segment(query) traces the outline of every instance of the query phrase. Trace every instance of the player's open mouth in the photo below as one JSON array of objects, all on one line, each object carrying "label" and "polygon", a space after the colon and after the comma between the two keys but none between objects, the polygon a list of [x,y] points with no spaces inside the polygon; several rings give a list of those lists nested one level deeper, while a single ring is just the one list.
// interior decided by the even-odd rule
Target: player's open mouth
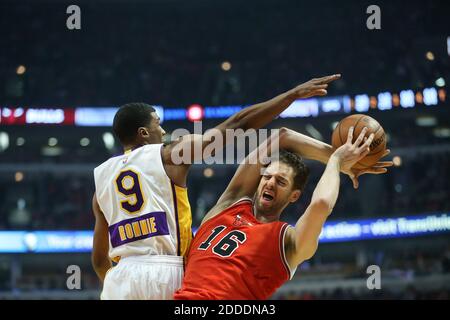
[{"label": "player's open mouth", "polygon": [[274,198],[275,197],[271,194],[267,192],[263,192],[262,196],[264,200],[268,201],[272,201]]}]

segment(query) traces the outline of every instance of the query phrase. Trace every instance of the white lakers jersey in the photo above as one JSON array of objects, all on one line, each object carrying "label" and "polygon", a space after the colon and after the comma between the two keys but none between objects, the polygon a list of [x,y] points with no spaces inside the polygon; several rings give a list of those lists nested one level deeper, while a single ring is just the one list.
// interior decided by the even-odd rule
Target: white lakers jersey
[{"label": "white lakers jersey", "polygon": [[121,257],[145,255],[174,255],[183,256],[187,253],[192,237],[191,225],[192,217],[186,189],[175,185],[167,175],[163,166],[161,155],[162,144],[152,144],[143,146],[119,156],[113,157],[94,169],[94,175],[97,201],[109,225],[110,250],[109,254],[111,259],[117,262]]}]

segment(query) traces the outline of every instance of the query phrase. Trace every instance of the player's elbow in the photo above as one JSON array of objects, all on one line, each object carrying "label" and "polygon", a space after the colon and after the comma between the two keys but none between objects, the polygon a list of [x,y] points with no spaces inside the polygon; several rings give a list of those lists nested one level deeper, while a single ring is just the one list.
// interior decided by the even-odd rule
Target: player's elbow
[{"label": "player's elbow", "polygon": [[281,127],[279,130],[279,135],[280,139],[284,139],[288,137],[290,132],[290,130],[289,129],[285,127]]}]

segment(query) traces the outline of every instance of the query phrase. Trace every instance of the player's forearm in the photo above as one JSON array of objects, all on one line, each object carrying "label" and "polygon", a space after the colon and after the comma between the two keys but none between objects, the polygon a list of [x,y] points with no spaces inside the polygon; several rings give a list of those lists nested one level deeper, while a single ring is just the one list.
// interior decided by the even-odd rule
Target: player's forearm
[{"label": "player's forearm", "polygon": [[332,146],[316,139],[286,128],[282,128],[281,130],[284,131],[284,135],[280,135],[280,148],[286,149],[299,155],[307,159],[315,160],[327,164],[329,159],[333,152]]},{"label": "player's forearm", "polygon": [[267,101],[253,105],[242,110],[223,123],[226,129],[234,129],[241,128],[245,130],[252,128],[254,129],[258,129],[268,124],[292,104],[296,100],[296,96],[294,92],[290,90],[275,97]]},{"label": "player's forearm", "polygon": [[321,178],[314,191],[312,199],[310,204],[305,212],[298,221],[295,227],[295,231],[292,242],[295,243],[295,249],[291,257],[295,265],[311,258],[317,250],[319,237],[324,224],[331,212],[336,202],[338,196],[340,179],[339,176],[340,165],[338,159],[332,156],[329,160],[325,170]]},{"label": "player's forearm", "polygon": [[327,214],[330,214],[337,200],[339,192],[340,184],[340,161],[336,156],[331,156],[328,161],[326,168],[315,189],[312,196],[311,203],[318,203],[322,205],[326,208]]}]

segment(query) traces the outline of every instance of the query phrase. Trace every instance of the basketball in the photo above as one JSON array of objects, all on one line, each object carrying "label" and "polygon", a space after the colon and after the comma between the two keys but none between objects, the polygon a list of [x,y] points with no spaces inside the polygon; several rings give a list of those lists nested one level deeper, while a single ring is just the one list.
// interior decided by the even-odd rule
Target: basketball
[{"label": "basketball", "polygon": [[362,169],[370,167],[377,163],[383,155],[383,154],[386,149],[386,136],[383,127],[373,118],[369,116],[361,114],[355,114],[342,119],[335,128],[332,135],[332,145],[335,149],[346,143],[349,127],[354,126],[353,142],[357,139],[364,127],[367,127],[366,137],[369,137],[371,133],[374,133],[374,138],[370,146],[370,153],[360,161],[354,165],[354,169]]}]

